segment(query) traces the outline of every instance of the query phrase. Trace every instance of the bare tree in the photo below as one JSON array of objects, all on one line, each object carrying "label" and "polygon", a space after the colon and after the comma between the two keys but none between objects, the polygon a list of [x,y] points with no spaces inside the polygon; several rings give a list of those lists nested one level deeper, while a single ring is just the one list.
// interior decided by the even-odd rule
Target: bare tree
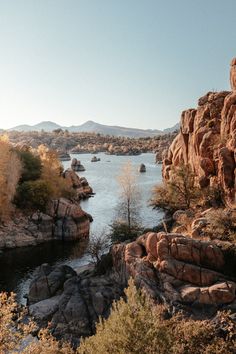
[{"label": "bare tree", "polygon": [[140,195],[139,190],[137,184],[136,176],[133,170],[132,165],[129,160],[122,168],[121,172],[117,179],[120,187],[120,201],[118,207],[118,214],[122,221],[124,221],[128,226],[130,232],[132,225],[137,224],[137,220],[139,215],[139,205]]},{"label": "bare tree", "polygon": [[90,256],[92,258],[92,262],[96,264],[101,260],[102,255],[108,251],[110,247],[111,243],[110,238],[105,231],[100,232],[100,233],[95,235],[95,234],[92,235],[88,245],[87,252]]}]

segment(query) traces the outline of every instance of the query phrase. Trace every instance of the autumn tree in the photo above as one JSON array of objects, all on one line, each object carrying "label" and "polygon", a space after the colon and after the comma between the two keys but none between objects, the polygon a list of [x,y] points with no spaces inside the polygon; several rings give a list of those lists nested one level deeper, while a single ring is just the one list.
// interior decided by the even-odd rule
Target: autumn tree
[{"label": "autumn tree", "polygon": [[6,136],[2,136],[0,139],[0,221],[6,221],[10,215],[12,208],[12,201],[15,195],[16,191],[17,184],[21,175],[21,168],[22,168],[20,160],[17,155],[15,151],[12,149]]},{"label": "autumn tree", "polygon": [[74,192],[72,187],[67,180],[63,178],[62,174],[63,170],[63,166],[59,160],[56,152],[47,148],[47,147],[41,144],[38,148],[38,153],[42,163],[42,168],[41,179],[50,186],[51,192],[51,198],[68,197],[73,197]]}]

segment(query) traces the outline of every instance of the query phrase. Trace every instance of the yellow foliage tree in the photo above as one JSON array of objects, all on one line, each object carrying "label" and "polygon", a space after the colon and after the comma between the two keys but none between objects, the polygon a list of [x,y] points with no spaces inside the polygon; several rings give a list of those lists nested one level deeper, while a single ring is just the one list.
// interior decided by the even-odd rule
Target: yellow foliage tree
[{"label": "yellow foliage tree", "polygon": [[61,163],[58,159],[57,152],[49,149],[43,145],[38,146],[38,153],[42,162],[42,168],[41,179],[45,182],[50,186],[51,193],[52,198],[69,197],[73,197],[73,189],[67,180],[62,177],[63,167]]},{"label": "yellow foliage tree", "polygon": [[13,151],[9,142],[7,136],[2,136],[0,139],[0,221],[6,221],[11,213],[12,207],[12,201],[15,195],[17,184],[20,178],[21,174],[21,168],[22,170],[21,162],[18,157],[16,153]]}]

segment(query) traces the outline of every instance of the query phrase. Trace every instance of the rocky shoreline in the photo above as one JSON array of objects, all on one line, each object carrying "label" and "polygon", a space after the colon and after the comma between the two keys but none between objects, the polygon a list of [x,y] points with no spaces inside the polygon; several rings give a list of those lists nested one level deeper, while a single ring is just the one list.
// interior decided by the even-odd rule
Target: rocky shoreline
[{"label": "rocky shoreline", "polygon": [[48,209],[47,213],[36,212],[29,216],[22,215],[22,213],[18,215],[10,222],[0,227],[0,250],[16,248],[17,247],[34,246],[41,243],[56,240],[61,240],[65,241],[74,240],[80,240],[89,237],[90,223],[92,221],[92,217],[82,210],[78,202],[68,200],[64,198],[61,198],[57,200],[52,200]]}]

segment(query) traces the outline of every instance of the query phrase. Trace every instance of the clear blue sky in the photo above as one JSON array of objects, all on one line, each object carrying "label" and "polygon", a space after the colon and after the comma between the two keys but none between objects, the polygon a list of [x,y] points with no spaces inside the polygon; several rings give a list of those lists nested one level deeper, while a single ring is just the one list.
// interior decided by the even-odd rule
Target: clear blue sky
[{"label": "clear blue sky", "polygon": [[196,106],[198,97],[210,90],[222,90],[229,89],[229,62],[236,54],[236,0],[49,0],[0,0],[0,127],[6,128],[21,124],[34,124],[44,120],[51,120],[63,125],[78,125],[88,120],[93,120],[103,124],[128,126],[133,127],[161,129],[174,125],[179,119],[181,111],[187,108]]}]

